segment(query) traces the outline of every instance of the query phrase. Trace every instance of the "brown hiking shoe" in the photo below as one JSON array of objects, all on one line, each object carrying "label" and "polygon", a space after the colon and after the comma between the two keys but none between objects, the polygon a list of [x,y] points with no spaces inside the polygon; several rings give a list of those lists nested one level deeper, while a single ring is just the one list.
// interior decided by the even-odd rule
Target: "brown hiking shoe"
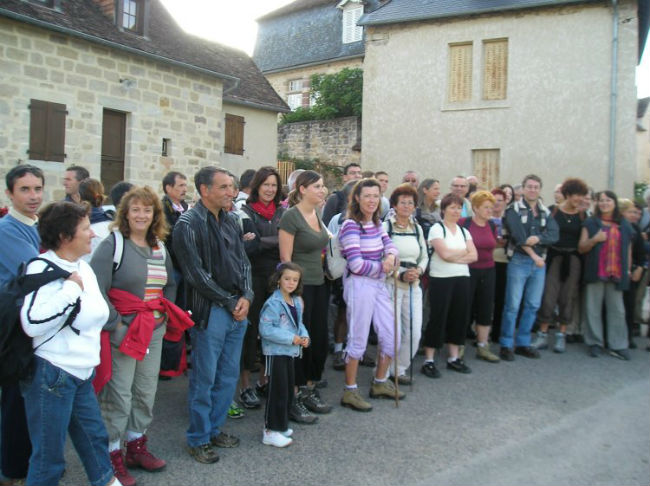
[{"label": "brown hiking shoe", "polygon": [[477,346],[476,358],[484,360],[488,362],[495,363],[500,362],[500,358],[495,354],[491,352],[488,343],[484,346]]},{"label": "brown hiking shoe", "polygon": [[371,385],[369,395],[372,398],[383,398],[396,399],[394,398],[402,399],[405,397],[405,393],[401,391],[397,390],[393,382],[389,380],[382,382],[377,382],[373,380],[373,382]]},{"label": "brown hiking shoe", "polygon": [[341,399],[341,405],[345,407],[351,408],[358,411],[364,412],[368,412],[372,410],[372,405],[368,402],[363,399],[358,389],[345,389],[343,395]]}]

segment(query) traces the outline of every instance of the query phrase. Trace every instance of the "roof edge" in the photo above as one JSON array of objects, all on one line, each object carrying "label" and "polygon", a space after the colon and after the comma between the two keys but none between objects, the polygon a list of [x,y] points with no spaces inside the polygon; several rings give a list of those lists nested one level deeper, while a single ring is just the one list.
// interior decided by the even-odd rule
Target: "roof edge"
[{"label": "roof edge", "polygon": [[358,20],[357,25],[364,26],[374,26],[413,22],[448,18],[465,17],[473,15],[494,13],[499,12],[519,10],[525,10],[543,7],[558,7],[575,4],[584,3],[596,3],[592,0],[568,0],[560,4],[543,1],[524,6],[509,6],[493,7],[465,12],[452,14],[434,15],[417,15],[409,18],[381,21],[368,21],[369,16],[381,9],[381,7],[373,12],[365,14]]},{"label": "roof edge", "polygon": [[228,103],[238,105],[279,113],[287,113],[291,111],[288,107],[282,107],[279,105],[268,105],[260,103],[233,98],[224,95],[223,99],[223,103]]},{"label": "roof edge", "polygon": [[264,75],[277,73],[290,70],[303,68],[310,67],[329,62],[343,61],[358,58],[365,58],[365,53],[333,58],[329,58],[322,60],[316,61],[279,68],[267,70],[263,70],[262,72]]},{"label": "roof edge", "polygon": [[144,51],[88,34],[37,19],[10,11],[0,7],[0,15],[8,18],[34,26],[57,32],[62,33],[94,43],[153,60],[210,76],[219,78],[225,81],[233,82],[236,86],[239,82],[240,78],[186,63]]}]

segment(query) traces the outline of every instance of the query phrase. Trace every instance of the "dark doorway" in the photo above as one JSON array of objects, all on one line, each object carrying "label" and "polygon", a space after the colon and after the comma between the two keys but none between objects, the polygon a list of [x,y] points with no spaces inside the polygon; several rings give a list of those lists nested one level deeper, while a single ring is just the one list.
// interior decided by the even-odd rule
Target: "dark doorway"
[{"label": "dark doorway", "polygon": [[104,187],[107,194],[115,183],[124,180],[125,146],[126,122],[126,113],[105,109],[103,109],[102,137],[101,162],[101,181]]}]

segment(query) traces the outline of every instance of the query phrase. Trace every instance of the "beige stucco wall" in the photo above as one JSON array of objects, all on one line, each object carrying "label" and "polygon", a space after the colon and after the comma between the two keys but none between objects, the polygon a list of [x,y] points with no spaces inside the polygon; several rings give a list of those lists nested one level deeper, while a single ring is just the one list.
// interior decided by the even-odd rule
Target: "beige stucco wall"
[{"label": "beige stucco wall", "polygon": [[[19,162],[36,164],[46,172],[45,201],[57,200],[63,197],[62,179],[65,167],[75,163],[87,167],[93,177],[100,178],[102,118],[104,108],[127,112],[125,179],[137,184],[147,184],[162,193],[161,179],[168,170],[178,170],[191,178],[198,168],[210,164],[222,165],[239,174],[242,164],[245,168],[274,163],[277,143],[276,128],[277,113],[240,107],[228,107],[229,111],[247,118],[244,163],[223,152],[224,138],[224,110],[222,106],[222,80],[100,46],[5,19],[0,19],[0,173],[4,176],[7,170]],[[66,159],[64,163],[29,160],[27,152],[29,140],[29,102],[31,98],[65,104],[67,108],[65,143]],[[169,157],[162,157],[161,151],[163,138],[171,139]],[[136,82],[129,89],[119,82],[125,77]],[[2,191],[0,206],[9,202]]]},{"label": "beige stucco wall", "polygon": [[[610,71],[612,22],[610,9],[601,5],[534,11],[368,29],[364,67],[364,92],[362,165],[364,169],[385,169],[395,181],[406,168],[418,170],[422,177],[438,177],[446,188],[452,175],[472,172],[472,149],[500,149],[500,182],[518,183],[525,174],[531,172],[539,174],[545,182],[543,196],[550,201],[554,184],[571,175],[583,177],[596,189],[605,188],[608,176]],[[615,191],[630,196],[636,175],[635,134],[636,94],[634,80],[637,51],[637,23],[634,2],[624,1],[621,7],[621,19],[631,19],[620,26],[618,119],[616,137]],[[482,40],[508,37],[509,45],[508,93],[506,100],[489,102],[480,101]],[[449,43],[470,41],[474,42],[473,101],[458,108],[446,102]]]},{"label": "beige stucco wall", "polygon": [[284,101],[287,101],[288,88],[290,80],[303,79],[308,83],[313,74],[331,74],[336,73],[345,68],[363,68],[363,57],[356,58],[339,61],[328,62],[296,69],[292,69],[274,73],[265,73],[265,76],[271,85]]},{"label": "beige stucco wall", "polygon": [[226,113],[244,117],[244,155],[236,155],[225,153],[221,156],[222,166],[239,176],[245,170],[251,168],[256,169],[260,167],[270,165],[275,167],[277,163],[277,113],[224,102],[223,107],[224,118]]}]

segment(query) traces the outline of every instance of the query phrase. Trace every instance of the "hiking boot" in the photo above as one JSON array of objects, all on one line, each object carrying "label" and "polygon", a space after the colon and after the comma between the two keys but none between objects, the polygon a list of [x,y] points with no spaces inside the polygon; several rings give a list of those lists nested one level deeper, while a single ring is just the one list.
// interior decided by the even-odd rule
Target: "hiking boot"
[{"label": "hiking boot", "polygon": [[345,356],[344,351],[338,351],[334,353],[333,361],[332,365],[334,370],[340,371],[345,370]]},{"label": "hiking boot", "polygon": [[369,353],[368,351],[364,352],[363,358],[359,361],[360,366],[371,367],[375,367],[376,363],[374,359]]},{"label": "hiking boot", "polygon": [[126,465],[129,467],[139,467],[151,472],[159,471],[166,467],[166,462],[163,460],[154,456],[147,448],[147,436],[143,434],[140,438],[127,442],[127,447],[125,459]]},{"label": "hiking boot", "polygon": [[511,348],[503,347],[501,347],[500,350],[499,355],[500,359],[504,360],[505,361],[514,361],[515,359],[513,351]]},{"label": "hiking boot", "polygon": [[293,440],[282,433],[277,431],[267,430],[265,429],[263,432],[262,443],[266,445],[270,445],[275,447],[282,448],[286,447],[292,444]]},{"label": "hiking boot", "polygon": [[[414,379],[412,380],[410,376],[405,374],[401,374],[403,375],[398,375],[398,383],[399,385],[408,386],[412,385],[415,380]],[[393,381],[394,381],[394,377],[389,378]]]},{"label": "hiking boot", "polygon": [[455,371],[464,374],[469,374],[471,373],[471,369],[466,365],[462,359],[458,358],[450,362],[448,360],[447,365],[446,364],[447,369]]},{"label": "hiking boot", "polygon": [[372,410],[372,405],[368,402],[363,399],[357,387],[354,389],[345,389],[342,397],[340,402],[342,406],[350,408],[354,410],[364,412],[368,412]]},{"label": "hiking boot", "polygon": [[540,350],[548,349],[548,333],[542,332],[541,332],[542,331],[538,332],[535,339],[531,345],[531,347]]},{"label": "hiking boot", "polygon": [[477,346],[476,358],[492,363],[496,363],[500,361],[500,358],[496,354],[492,353],[488,344],[487,343],[483,346]]},{"label": "hiking boot", "polygon": [[429,361],[424,363],[421,369],[422,374],[430,378],[440,378],[441,374],[440,373],[436,367],[434,362],[433,361]]},{"label": "hiking boot", "polygon": [[531,346],[517,346],[515,349],[515,354],[516,354],[532,359],[538,359],[540,358],[540,354],[536,349]]},{"label": "hiking boot", "polygon": [[314,413],[321,414],[326,414],[331,412],[332,406],[324,402],[323,402],[317,389],[313,389],[309,390],[308,389],[300,392],[302,402],[306,408],[310,411]]},{"label": "hiking boot", "polygon": [[588,355],[591,357],[595,358],[599,357],[602,353],[602,350],[600,346],[596,345],[591,345],[589,346]]},{"label": "hiking boot", "polygon": [[260,399],[257,396],[254,391],[251,387],[246,387],[240,394],[240,402],[245,408],[250,409],[255,409],[260,407],[261,405]]},{"label": "hiking boot", "polygon": [[119,480],[122,485],[129,486],[134,486],[136,482],[135,478],[132,477],[128,471],[124,462],[124,457],[122,453],[121,449],[110,452],[110,460],[113,468],[114,476]]},{"label": "hiking boot", "polygon": [[328,384],[328,383],[327,379],[323,378],[323,379],[314,382],[314,384],[315,388],[320,389],[322,389],[327,388]]},{"label": "hiking boot", "polygon": [[397,389],[392,381],[387,380],[383,382],[376,382],[374,379],[370,387],[369,396],[372,398],[383,398],[396,399],[394,398],[402,399],[405,397],[405,393]]},{"label": "hiking boot", "polygon": [[565,334],[560,332],[556,332],[555,335],[555,342],[553,350],[556,353],[564,353],[566,350],[566,338]]},{"label": "hiking boot", "polygon": [[195,447],[188,447],[188,451],[191,457],[192,457],[198,462],[205,464],[210,464],[215,463],[219,460],[219,456],[217,452],[210,443],[206,443]]},{"label": "hiking boot", "polygon": [[258,397],[262,396],[263,397],[267,397],[268,391],[268,383],[261,384],[258,382],[256,382],[255,387],[255,391]]},{"label": "hiking boot", "polygon": [[239,419],[244,417],[245,415],[243,409],[239,407],[235,401],[233,401],[230,406],[227,413],[228,417],[234,419]]},{"label": "hiking boot", "polygon": [[296,397],[293,402],[289,410],[289,419],[293,421],[298,423],[309,424],[313,424],[318,421],[318,417],[309,412],[303,403]]},{"label": "hiking boot", "polygon": [[210,442],[212,446],[222,448],[234,448],[238,447],[239,443],[240,442],[238,438],[232,435],[220,431],[219,436],[211,437]]},{"label": "hiking boot", "polygon": [[631,356],[628,349],[622,349],[618,350],[609,350],[610,355],[619,359],[629,361],[631,358]]}]

